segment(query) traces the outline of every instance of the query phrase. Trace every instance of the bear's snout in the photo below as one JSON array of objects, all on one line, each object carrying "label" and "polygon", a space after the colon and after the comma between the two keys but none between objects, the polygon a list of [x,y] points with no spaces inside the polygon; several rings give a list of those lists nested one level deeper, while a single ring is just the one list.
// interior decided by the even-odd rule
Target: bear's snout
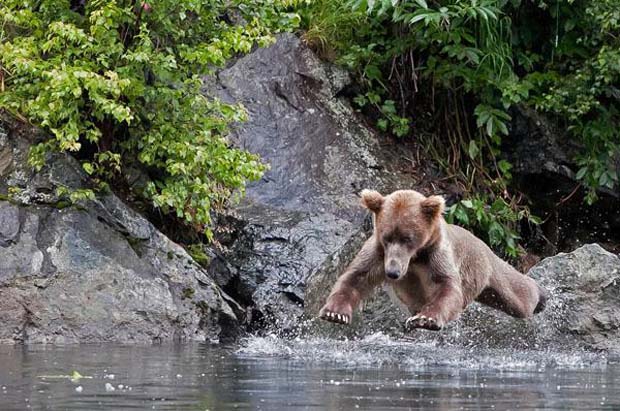
[{"label": "bear's snout", "polygon": [[393,260],[386,264],[385,271],[387,277],[391,279],[395,280],[399,278],[401,273],[401,269],[397,261]]}]

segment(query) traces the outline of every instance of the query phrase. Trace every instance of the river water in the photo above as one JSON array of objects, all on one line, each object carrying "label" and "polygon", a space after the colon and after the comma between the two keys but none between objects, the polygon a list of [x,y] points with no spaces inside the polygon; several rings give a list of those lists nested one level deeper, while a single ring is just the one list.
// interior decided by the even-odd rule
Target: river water
[{"label": "river water", "polygon": [[122,410],[145,409],[170,410],[217,410],[240,409],[271,410],[307,409],[316,410],[502,410],[523,409],[620,410],[620,363],[604,355],[576,351],[568,352],[480,350],[394,340],[382,334],[375,334],[358,341],[340,341],[317,338],[286,340],[275,337],[253,337],[242,342],[240,346],[223,348],[197,344],[137,346],[102,345],[60,346],[0,346],[0,410],[42,409],[59,410]]}]

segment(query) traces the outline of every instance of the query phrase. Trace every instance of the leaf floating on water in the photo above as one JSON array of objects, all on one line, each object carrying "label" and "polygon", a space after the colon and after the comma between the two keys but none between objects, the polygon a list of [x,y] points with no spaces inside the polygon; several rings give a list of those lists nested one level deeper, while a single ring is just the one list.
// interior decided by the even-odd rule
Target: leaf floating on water
[{"label": "leaf floating on water", "polygon": [[37,376],[37,378],[48,379],[68,379],[72,382],[77,382],[82,379],[90,379],[94,378],[91,376],[85,376],[81,375],[78,371],[74,370],[73,371],[70,375],[45,375]]},{"label": "leaf floating on water", "polygon": [[70,381],[71,380],[72,382],[76,382],[83,378],[84,378],[78,371],[74,370],[71,375]]}]

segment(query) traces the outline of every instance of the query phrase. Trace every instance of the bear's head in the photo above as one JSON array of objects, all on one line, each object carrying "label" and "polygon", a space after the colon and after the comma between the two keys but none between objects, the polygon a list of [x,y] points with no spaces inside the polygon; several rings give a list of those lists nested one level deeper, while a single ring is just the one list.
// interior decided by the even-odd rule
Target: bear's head
[{"label": "bear's head", "polygon": [[444,199],[439,196],[426,197],[417,191],[411,190],[400,190],[383,197],[379,192],[371,190],[362,190],[361,195],[362,205],[374,213],[374,234],[384,252],[384,264],[386,276],[393,281],[402,277],[407,272],[410,262],[420,256],[422,252],[435,242],[439,236],[441,216],[444,209]]}]

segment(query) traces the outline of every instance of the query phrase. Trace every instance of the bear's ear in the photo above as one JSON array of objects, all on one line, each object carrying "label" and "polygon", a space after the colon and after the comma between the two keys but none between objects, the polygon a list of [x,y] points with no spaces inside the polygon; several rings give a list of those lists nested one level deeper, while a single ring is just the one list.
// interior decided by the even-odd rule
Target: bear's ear
[{"label": "bear's ear", "polygon": [[384,201],[384,197],[377,191],[364,189],[361,193],[361,202],[364,207],[375,213],[379,212],[382,206]]},{"label": "bear's ear", "polygon": [[429,220],[434,220],[442,214],[444,210],[445,202],[441,196],[434,195],[424,199],[421,203],[421,207],[423,214],[429,218]]}]

